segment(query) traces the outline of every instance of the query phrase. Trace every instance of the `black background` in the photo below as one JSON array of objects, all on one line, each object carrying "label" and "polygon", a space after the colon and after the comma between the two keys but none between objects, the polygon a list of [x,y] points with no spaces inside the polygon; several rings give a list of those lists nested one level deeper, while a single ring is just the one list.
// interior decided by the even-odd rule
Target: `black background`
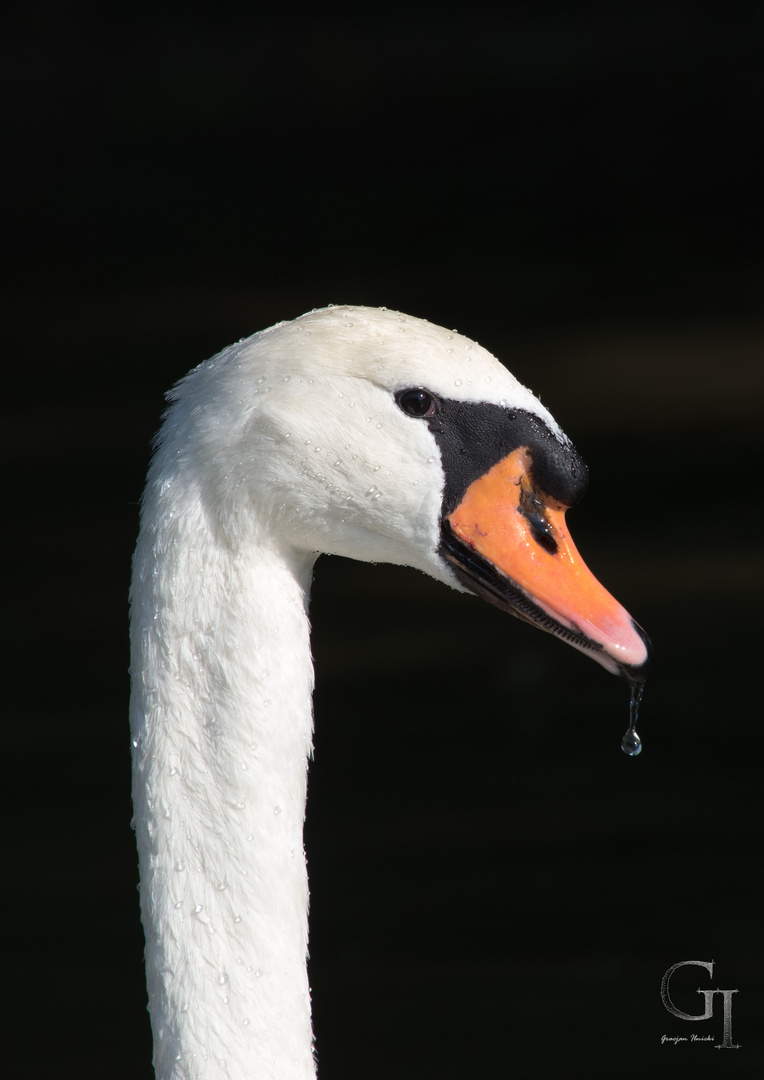
[{"label": "black background", "polygon": [[[126,599],[139,496],[165,390],[193,364],[251,331],[332,301],[392,306],[476,336],[543,398],[591,466],[591,492],[571,516],[574,535],[590,566],[653,636],[657,656],[639,724],[646,750],[631,761],[618,748],[627,720],[627,689],[573,650],[410,571],[321,559],[311,605],[317,670],[316,741],[306,837],[311,877],[311,973],[320,1073],[327,1080],[519,1074],[525,1078],[761,1075],[764,1064],[764,953],[761,936],[761,545],[762,291],[762,4],[637,3],[336,7],[218,5],[30,3],[17,13],[2,48],[6,366],[3,420],[5,531],[3,963],[7,993],[4,1045],[15,1077],[149,1079],[151,1072],[129,791]],[[681,959],[715,960],[715,975],[679,973],[674,996],[689,1011],[700,1011],[696,987],[736,988],[732,1032],[741,1050],[715,1050],[712,1043],[661,1045],[661,1036],[721,1035],[721,1019],[691,1025],[667,1014],[658,995],[663,971]]]}]

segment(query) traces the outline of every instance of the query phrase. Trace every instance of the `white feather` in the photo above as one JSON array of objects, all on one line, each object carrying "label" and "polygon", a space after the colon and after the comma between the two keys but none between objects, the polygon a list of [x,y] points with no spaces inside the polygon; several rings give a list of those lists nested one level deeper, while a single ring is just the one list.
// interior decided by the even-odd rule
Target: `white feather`
[{"label": "white feather", "polygon": [[150,1008],[158,1080],[259,1080],[308,1080],[314,1076],[309,989],[306,975],[308,886],[302,840],[307,765],[312,743],[312,670],[307,609],[313,561],[319,552],[411,565],[454,587],[461,588],[438,552],[438,523],[444,479],[437,445],[426,424],[406,416],[394,402],[393,391],[419,385],[445,397],[506,404],[535,412],[564,440],[550,414],[483,348],[454,332],[384,309],[333,307],[273,327],[231,347],[195,369],[175,388],[149,473],[132,583],[132,730],[135,815]]}]

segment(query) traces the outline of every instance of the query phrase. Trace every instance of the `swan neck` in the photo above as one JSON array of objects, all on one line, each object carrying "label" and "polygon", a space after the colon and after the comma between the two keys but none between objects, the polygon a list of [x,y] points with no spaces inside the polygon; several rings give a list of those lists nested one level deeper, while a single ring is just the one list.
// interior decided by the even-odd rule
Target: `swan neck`
[{"label": "swan neck", "polygon": [[235,549],[208,529],[201,502],[181,514],[148,499],[134,564],[131,625],[133,685],[131,713],[135,823],[141,878],[141,907],[146,939],[147,978],[157,1080],[205,1080],[225,1076],[232,1080],[271,1075],[290,1080],[310,1080],[314,1075],[309,989],[306,972],[308,888],[302,834],[305,809],[307,762],[312,746],[312,675],[307,608],[312,559],[283,549],[263,532],[256,544]]}]

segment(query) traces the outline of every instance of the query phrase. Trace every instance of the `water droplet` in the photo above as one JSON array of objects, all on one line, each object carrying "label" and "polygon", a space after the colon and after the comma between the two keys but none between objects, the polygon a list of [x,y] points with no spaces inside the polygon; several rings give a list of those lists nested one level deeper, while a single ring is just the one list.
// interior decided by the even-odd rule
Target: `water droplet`
[{"label": "water droplet", "polygon": [[179,871],[184,871],[185,869],[185,862],[182,860],[178,860],[176,863],[176,870]]},{"label": "water droplet", "polygon": [[281,809],[279,806],[275,806],[273,810],[274,815],[277,816],[281,813]]},{"label": "water droplet", "polygon": [[630,689],[631,693],[630,702],[630,719],[629,726],[621,742],[622,749],[628,756],[636,756],[641,752],[642,746],[641,740],[636,730],[639,709],[644,689],[643,685],[632,685]]},{"label": "water droplet", "polygon": [[254,973],[254,974],[256,978],[260,978],[263,974],[262,968],[258,968]]},{"label": "water droplet", "polygon": [[217,887],[217,891],[221,892],[226,891],[229,887],[228,881],[224,881],[220,882]]},{"label": "water droplet", "polygon": [[218,982],[220,985],[224,985],[229,982],[229,977],[227,973],[223,972],[218,978]]},{"label": "water droplet", "polygon": [[176,901],[174,905],[175,910],[182,908],[182,901]]},{"label": "water droplet", "polygon": [[628,756],[636,756],[641,752],[642,746],[640,737],[635,730],[629,728],[623,738],[621,744],[622,749]]},{"label": "water droplet", "polygon": [[170,768],[169,773],[172,776],[177,775],[178,771],[177,767],[174,766]]},{"label": "water droplet", "polygon": [[242,922],[242,916],[238,915],[234,917],[234,923],[238,924]]},{"label": "water droplet", "polygon": [[203,910],[203,905],[196,905],[193,910],[195,915],[196,914],[200,914]]},{"label": "water droplet", "polygon": [[244,1019],[243,1022],[243,1026],[249,1026],[250,1024],[250,1020],[248,1019]]},{"label": "water droplet", "polygon": [[462,380],[460,379],[456,379],[455,381],[455,385],[458,386],[460,386],[462,382]]}]

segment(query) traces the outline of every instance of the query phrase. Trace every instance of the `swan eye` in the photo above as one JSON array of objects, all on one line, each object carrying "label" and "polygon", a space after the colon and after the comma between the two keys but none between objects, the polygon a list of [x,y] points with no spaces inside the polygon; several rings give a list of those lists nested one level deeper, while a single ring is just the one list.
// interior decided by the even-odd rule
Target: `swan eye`
[{"label": "swan eye", "polygon": [[424,388],[413,388],[397,392],[395,396],[399,407],[408,415],[419,418],[433,417],[437,412],[437,399]]}]

